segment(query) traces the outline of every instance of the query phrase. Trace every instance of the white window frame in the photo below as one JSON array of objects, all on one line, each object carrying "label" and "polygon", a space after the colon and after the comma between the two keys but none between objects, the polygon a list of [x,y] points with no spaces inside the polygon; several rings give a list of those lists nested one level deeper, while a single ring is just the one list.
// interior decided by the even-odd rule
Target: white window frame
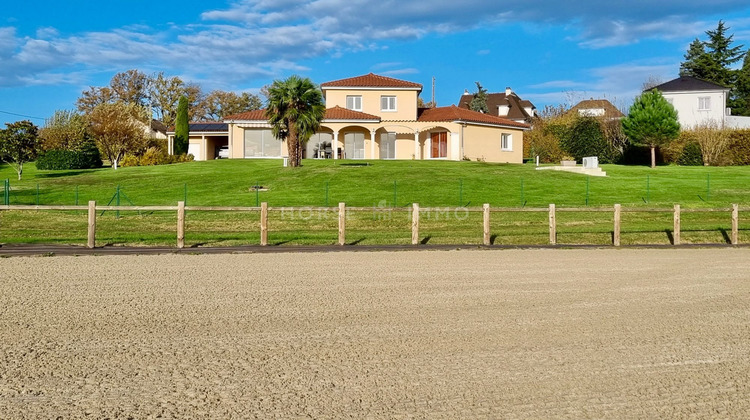
[{"label": "white window frame", "polygon": [[[346,98],[346,109],[362,112],[362,96],[360,95],[347,95]],[[351,108],[350,106],[350,98],[352,101]]]},{"label": "white window frame", "polygon": [[382,95],[380,99],[381,112],[397,112],[397,97],[394,95]]},{"label": "white window frame", "polygon": [[710,111],[711,109],[711,99],[710,95],[705,97],[698,97],[698,111]]},{"label": "white window frame", "polygon": [[512,134],[508,133],[502,133],[501,136],[501,151],[513,151],[513,147]]}]

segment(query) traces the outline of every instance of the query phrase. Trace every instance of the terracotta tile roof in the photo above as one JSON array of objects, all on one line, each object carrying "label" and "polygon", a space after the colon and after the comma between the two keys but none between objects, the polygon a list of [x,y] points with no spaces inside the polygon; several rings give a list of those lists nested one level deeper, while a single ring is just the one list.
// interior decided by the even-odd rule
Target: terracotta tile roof
[{"label": "terracotta tile roof", "polygon": [[[487,93],[487,99],[488,113],[492,115],[499,116],[499,106],[504,105],[508,106],[508,115],[503,117],[514,120],[521,120],[531,122],[533,116],[528,113],[525,108],[530,108],[534,109],[535,107],[529,100],[523,100],[512,91],[509,96],[504,92],[500,93]],[[460,99],[458,106],[465,109],[469,109],[473,95],[469,94],[463,94]]]},{"label": "terracotta tile roof", "polygon": [[568,112],[574,112],[580,114],[584,114],[586,109],[587,110],[603,109],[605,118],[622,118],[626,116],[609,101],[605,99],[591,99],[587,100],[583,100],[571,108]]},{"label": "terracotta tile roof", "polygon": [[324,120],[374,120],[381,121],[380,117],[374,115],[352,110],[347,109],[339,106],[334,106],[336,107],[326,109]]},{"label": "terracotta tile roof", "polygon": [[418,121],[423,122],[446,122],[461,121],[497,125],[520,128],[531,128],[528,124],[521,123],[505,118],[474,111],[453,105],[449,107],[427,108],[422,108],[418,117]]},{"label": "terracotta tile roof", "polygon": [[718,90],[728,90],[729,88],[718,84],[702,80],[694,77],[687,76],[683,76],[654,87],[654,89],[664,92],[693,91]]},{"label": "terracotta tile roof", "polygon": [[322,83],[320,88],[339,87],[368,87],[415,88],[421,91],[423,86],[421,84],[369,73],[370,74]]},{"label": "terracotta tile roof", "polygon": [[230,120],[234,121],[238,120],[251,121],[267,121],[266,112],[265,108],[258,110],[254,110],[228,116],[224,117],[224,121],[230,121]]}]

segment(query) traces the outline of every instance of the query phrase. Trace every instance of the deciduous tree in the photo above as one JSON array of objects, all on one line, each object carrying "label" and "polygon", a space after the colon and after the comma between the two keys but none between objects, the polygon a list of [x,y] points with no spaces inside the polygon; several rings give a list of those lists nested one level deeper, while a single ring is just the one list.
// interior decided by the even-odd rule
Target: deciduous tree
[{"label": "deciduous tree", "polygon": [[113,103],[104,103],[97,106],[87,115],[90,125],[91,132],[101,153],[111,162],[113,168],[117,170],[120,159],[127,153],[142,147],[145,140],[144,128],[150,120],[144,109],[135,104],[118,101]]},{"label": "deciduous tree", "polygon": [[208,94],[204,100],[205,106],[204,113],[204,120],[220,121],[226,116],[253,110],[258,110],[263,106],[259,96],[244,92],[240,94],[218,90],[214,90]]},{"label": "deciduous tree", "polygon": [[88,133],[88,124],[84,116],[73,111],[65,110],[56,110],[51,118],[46,120],[44,127],[39,131],[40,147],[43,150],[61,149],[62,150],[76,150],[90,140]]},{"label": "deciduous tree", "polygon": [[629,111],[629,115],[621,121],[623,130],[632,143],[645,145],[651,148],[651,168],[656,167],[656,160],[655,147],[665,144],[678,136],[680,128],[676,111],[672,105],[666,101],[658,90],[650,90],[636,98]]},{"label": "deciduous tree", "polygon": [[18,180],[22,180],[23,167],[25,163],[34,159],[36,155],[38,140],[38,128],[28,120],[11,123],[6,123],[6,129],[0,131],[0,159],[6,162],[14,168],[18,175]]}]

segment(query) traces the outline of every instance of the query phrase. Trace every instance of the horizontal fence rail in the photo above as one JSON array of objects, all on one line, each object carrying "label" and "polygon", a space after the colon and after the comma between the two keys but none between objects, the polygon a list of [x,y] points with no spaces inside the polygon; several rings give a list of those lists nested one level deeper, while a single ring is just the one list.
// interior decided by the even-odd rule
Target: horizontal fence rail
[{"label": "horizontal fence rail", "polygon": [[729,243],[736,246],[739,242],[739,204],[734,204],[728,208],[700,208],[682,209],[678,203],[672,208],[623,208],[619,203],[610,208],[568,207],[559,209],[554,203],[545,208],[511,208],[495,207],[485,204],[481,207],[420,207],[417,202],[408,207],[347,207],[345,203],[339,203],[338,207],[269,207],[267,202],[263,202],[258,206],[236,206],[232,207],[216,206],[186,206],[184,201],[180,201],[176,206],[125,206],[97,205],[95,201],[89,201],[87,206],[75,205],[0,205],[0,211],[87,211],[88,217],[87,248],[95,248],[97,212],[116,211],[134,211],[143,212],[164,211],[177,213],[176,240],[176,248],[183,248],[185,244],[185,212],[260,212],[260,245],[267,246],[269,229],[268,216],[269,212],[291,213],[296,212],[338,212],[338,244],[343,246],[346,242],[346,212],[373,212],[377,213],[408,212],[411,220],[411,244],[416,245],[420,244],[420,214],[435,212],[446,214],[452,212],[473,213],[482,213],[482,245],[491,245],[491,232],[490,225],[492,213],[548,213],[549,229],[549,245],[557,245],[557,213],[613,213],[612,246],[621,245],[622,213],[669,213],[673,214],[672,245],[681,245],[681,214],[686,213],[730,213],[731,221],[731,233],[729,237]]}]

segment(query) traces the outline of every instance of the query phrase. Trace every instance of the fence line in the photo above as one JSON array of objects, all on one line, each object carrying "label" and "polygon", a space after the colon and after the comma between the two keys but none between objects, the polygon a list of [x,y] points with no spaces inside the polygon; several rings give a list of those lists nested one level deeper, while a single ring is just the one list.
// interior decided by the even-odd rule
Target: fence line
[{"label": "fence line", "polygon": [[187,211],[234,211],[239,212],[260,211],[260,246],[268,246],[268,215],[270,211],[290,212],[299,211],[338,211],[338,244],[344,246],[346,239],[346,212],[378,211],[387,212],[395,211],[409,212],[411,217],[411,243],[417,246],[420,242],[420,214],[438,211],[442,212],[457,211],[482,213],[482,245],[491,245],[490,224],[492,213],[509,212],[548,212],[549,230],[549,245],[557,245],[557,212],[613,213],[612,245],[618,247],[621,242],[621,213],[673,213],[672,245],[681,245],[681,213],[731,212],[731,234],[729,238],[731,245],[739,244],[739,204],[732,204],[731,208],[704,208],[682,209],[678,203],[672,208],[623,208],[619,203],[610,208],[557,208],[555,204],[549,204],[549,208],[492,208],[488,203],[480,207],[460,207],[454,208],[420,207],[418,203],[413,203],[409,208],[348,207],[342,202],[337,207],[269,207],[267,202],[262,202],[259,207],[186,206],[184,201],[179,201],[177,206],[98,206],[95,201],[89,201],[87,206],[35,205],[0,205],[0,210],[36,211],[43,210],[66,211],[87,211],[88,217],[87,248],[95,248],[97,211],[177,211],[176,240],[178,248],[183,248],[185,244],[185,215]]}]

